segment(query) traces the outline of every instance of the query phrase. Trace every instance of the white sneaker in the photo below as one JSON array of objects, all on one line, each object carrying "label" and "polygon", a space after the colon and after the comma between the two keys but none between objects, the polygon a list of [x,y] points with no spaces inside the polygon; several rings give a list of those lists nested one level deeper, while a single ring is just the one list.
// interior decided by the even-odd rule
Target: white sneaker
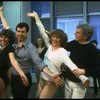
[{"label": "white sneaker", "polygon": [[82,82],[85,87],[88,88],[90,86],[90,82],[88,78],[86,76],[82,75],[80,75],[79,78]]}]

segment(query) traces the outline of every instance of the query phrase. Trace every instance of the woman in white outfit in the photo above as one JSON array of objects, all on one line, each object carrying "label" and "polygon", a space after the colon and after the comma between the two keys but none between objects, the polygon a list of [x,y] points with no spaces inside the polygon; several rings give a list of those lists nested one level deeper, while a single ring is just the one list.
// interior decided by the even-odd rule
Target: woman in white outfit
[{"label": "woman in white outfit", "polygon": [[[50,39],[48,36],[45,31],[45,29],[40,20],[36,12],[32,12],[34,13],[27,13],[27,16],[32,17],[34,17],[36,22],[36,24],[42,37],[48,48],[48,49],[44,57],[44,61],[48,66],[48,67],[52,73],[57,73],[57,74],[61,71],[60,68],[61,64],[63,63],[68,66],[71,71],[76,70],[74,69],[78,69],[78,67],[73,63],[69,57],[67,50],[64,49],[64,43],[65,45],[67,41],[67,37],[66,35],[62,30],[58,29],[55,30],[51,32],[50,37]],[[42,72],[41,73],[40,83],[39,95],[40,93],[39,98],[53,98],[54,95],[57,88],[56,84],[55,84],[52,80],[46,73]],[[85,84],[84,89],[81,90],[84,91],[85,91],[86,87],[85,89],[85,85],[87,87],[89,87],[86,85],[89,85],[89,81],[87,77],[83,75],[80,75],[79,78],[84,84],[84,86]],[[83,92],[84,95],[81,95],[80,98],[83,98],[84,97],[85,93],[86,92]]]}]

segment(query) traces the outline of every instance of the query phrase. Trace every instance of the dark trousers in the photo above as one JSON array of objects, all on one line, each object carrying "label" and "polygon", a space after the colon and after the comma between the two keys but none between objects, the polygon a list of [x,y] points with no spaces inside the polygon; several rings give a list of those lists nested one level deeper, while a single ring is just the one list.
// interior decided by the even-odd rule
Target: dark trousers
[{"label": "dark trousers", "polygon": [[97,94],[98,92],[98,90],[97,81],[99,85],[99,89],[100,87],[100,77],[93,77],[93,82],[94,88],[93,86],[94,90],[94,94]]},{"label": "dark trousers", "polygon": [[30,90],[32,84],[32,80],[31,75],[29,72],[27,75],[26,73],[27,79],[28,77],[29,85],[27,86],[23,85],[23,83],[20,76],[18,75],[12,75],[11,78],[11,86],[12,94],[15,100],[16,99],[22,99],[20,98],[25,99],[26,98],[27,99],[28,98],[28,94]]},{"label": "dark trousers", "polygon": [[93,82],[94,94],[97,94],[98,92],[97,81],[96,77],[93,77]]}]

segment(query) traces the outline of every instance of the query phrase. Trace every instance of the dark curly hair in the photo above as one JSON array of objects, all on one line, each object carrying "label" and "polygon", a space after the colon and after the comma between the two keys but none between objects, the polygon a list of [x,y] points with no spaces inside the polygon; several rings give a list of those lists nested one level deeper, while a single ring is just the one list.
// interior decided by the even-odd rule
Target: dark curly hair
[{"label": "dark curly hair", "polygon": [[15,32],[12,31],[14,30],[8,29],[4,29],[0,32],[0,36],[3,35],[7,36],[9,39],[9,43],[12,45],[15,41],[16,37],[15,39]]}]

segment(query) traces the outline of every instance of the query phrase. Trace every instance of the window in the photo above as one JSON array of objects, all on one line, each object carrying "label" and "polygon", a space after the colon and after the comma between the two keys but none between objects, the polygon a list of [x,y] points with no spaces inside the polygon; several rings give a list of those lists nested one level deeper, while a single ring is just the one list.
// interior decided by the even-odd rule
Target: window
[{"label": "window", "polygon": [[79,14],[83,14],[83,7],[82,9],[83,5],[83,1],[55,1],[55,15],[57,16],[68,15]]},{"label": "window", "polygon": [[57,18],[57,28],[62,29],[68,36],[68,41],[70,41],[74,39],[74,34],[76,30],[76,26],[84,21],[83,20],[81,17],[75,17],[77,18],[73,17],[75,18]]},{"label": "window", "polygon": [[100,48],[100,16],[90,16],[89,19],[89,24],[93,26],[94,30],[94,34],[92,38],[92,39],[96,39],[98,42],[98,48]]},{"label": "window", "polygon": [[50,17],[50,1],[39,1],[35,2],[37,1],[32,1],[31,4],[31,11],[36,11],[40,16],[42,18]]},{"label": "window", "polygon": [[87,0],[88,4],[87,8],[88,6],[88,13],[100,13],[100,2],[98,1],[88,1]]}]

